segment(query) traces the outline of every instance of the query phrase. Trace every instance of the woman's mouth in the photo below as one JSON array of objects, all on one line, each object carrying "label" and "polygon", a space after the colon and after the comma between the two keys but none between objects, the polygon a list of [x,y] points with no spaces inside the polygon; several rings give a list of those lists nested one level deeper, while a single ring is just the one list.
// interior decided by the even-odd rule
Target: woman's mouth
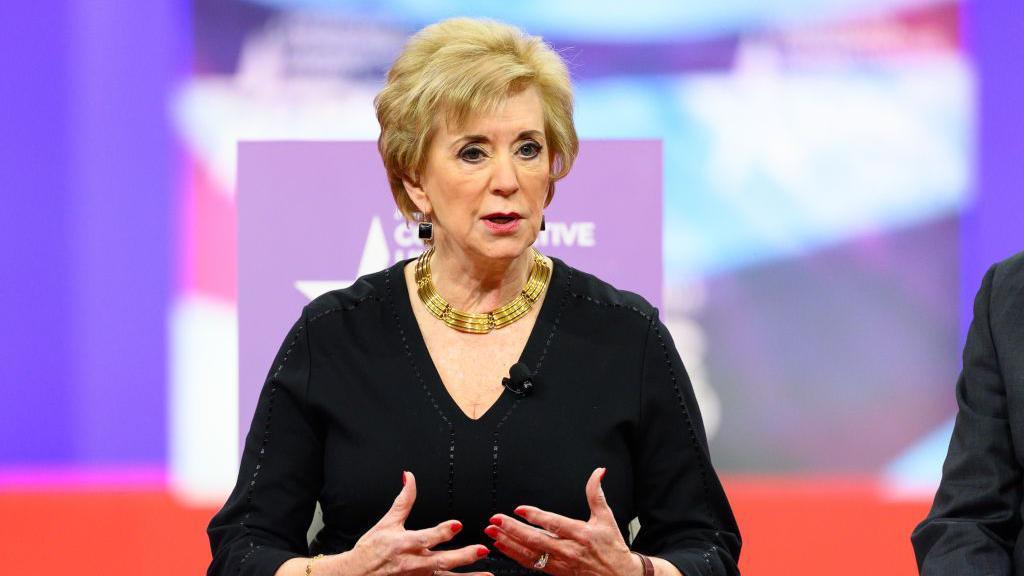
[{"label": "woman's mouth", "polygon": [[484,223],[491,232],[497,234],[509,234],[514,233],[517,229],[519,224],[520,218],[519,214],[513,212],[511,213],[495,213],[489,214],[483,218]]}]

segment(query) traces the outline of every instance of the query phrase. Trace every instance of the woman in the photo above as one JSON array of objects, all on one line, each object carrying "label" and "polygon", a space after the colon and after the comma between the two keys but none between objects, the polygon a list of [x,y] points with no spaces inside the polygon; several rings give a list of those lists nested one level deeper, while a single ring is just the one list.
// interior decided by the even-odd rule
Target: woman
[{"label": "woman", "polygon": [[[243,454],[238,484],[208,528],[214,557],[208,574],[427,575],[467,571],[477,574],[736,575],[740,541],[731,510],[710,461],[701,420],[687,375],[656,310],[637,295],[621,291],[532,249],[557,180],[569,172],[577,151],[568,72],[559,57],[539,39],[495,22],[453,18],[416,33],[392,67],[376,103],[381,130],[379,146],[398,207],[410,219],[416,218],[430,248],[419,258],[361,278],[352,287],[328,293],[306,306],[281,348],[262,391]],[[306,533],[316,501],[322,505],[324,526],[307,548]],[[628,546],[627,524],[637,516],[642,527]]]}]

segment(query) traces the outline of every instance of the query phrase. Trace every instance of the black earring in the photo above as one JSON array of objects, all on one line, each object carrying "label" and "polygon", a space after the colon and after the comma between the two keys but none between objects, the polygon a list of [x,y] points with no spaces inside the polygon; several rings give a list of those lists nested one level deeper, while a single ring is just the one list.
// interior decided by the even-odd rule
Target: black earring
[{"label": "black earring", "polygon": [[546,223],[545,218],[546,217],[542,216],[542,221],[540,226],[540,230],[542,231],[546,230]]},{"label": "black earring", "polygon": [[424,240],[428,240],[432,239],[432,222],[420,222],[418,225],[418,235],[419,239]]}]

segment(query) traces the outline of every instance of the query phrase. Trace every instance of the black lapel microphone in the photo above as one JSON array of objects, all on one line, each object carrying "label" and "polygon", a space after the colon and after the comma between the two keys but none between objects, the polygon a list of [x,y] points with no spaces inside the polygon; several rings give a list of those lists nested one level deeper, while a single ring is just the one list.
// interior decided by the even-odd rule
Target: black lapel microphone
[{"label": "black lapel microphone", "polygon": [[532,374],[526,364],[520,362],[515,364],[511,367],[509,372],[510,376],[502,379],[503,386],[518,396],[522,397],[527,395],[534,386]]}]

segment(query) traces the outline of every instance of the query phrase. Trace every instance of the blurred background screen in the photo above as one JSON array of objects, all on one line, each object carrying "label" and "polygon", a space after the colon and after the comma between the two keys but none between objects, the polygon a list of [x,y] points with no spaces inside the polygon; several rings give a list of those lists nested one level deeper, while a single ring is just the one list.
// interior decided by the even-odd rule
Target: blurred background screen
[{"label": "blurred background screen", "polygon": [[5,380],[0,392],[0,555],[10,573],[52,563],[44,573],[103,574],[129,566],[148,575],[199,573],[210,559],[204,528],[234,483],[237,465],[238,398],[235,161],[239,140],[376,140],[378,129],[371,102],[390,63],[410,34],[430,22],[456,15],[495,17],[546,38],[567,60],[575,82],[577,130],[583,139],[660,139],[664,156],[663,314],[694,382],[717,466],[734,506],[745,540],[741,567],[749,574],[782,574],[913,574],[909,532],[925,514],[937,483],[955,412],[953,390],[974,292],[987,265],[1024,247],[1024,195],[1016,189],[1024,154],[1020,60],[1024,53],[1024,18],[1014,0],[806,0],[482,2],[386,0],[152,0],[144,3],[55,0],[41,3],[7,2],[0,9],[0,107],[4,120],[0,167],[3,280],[0,284]]}]

